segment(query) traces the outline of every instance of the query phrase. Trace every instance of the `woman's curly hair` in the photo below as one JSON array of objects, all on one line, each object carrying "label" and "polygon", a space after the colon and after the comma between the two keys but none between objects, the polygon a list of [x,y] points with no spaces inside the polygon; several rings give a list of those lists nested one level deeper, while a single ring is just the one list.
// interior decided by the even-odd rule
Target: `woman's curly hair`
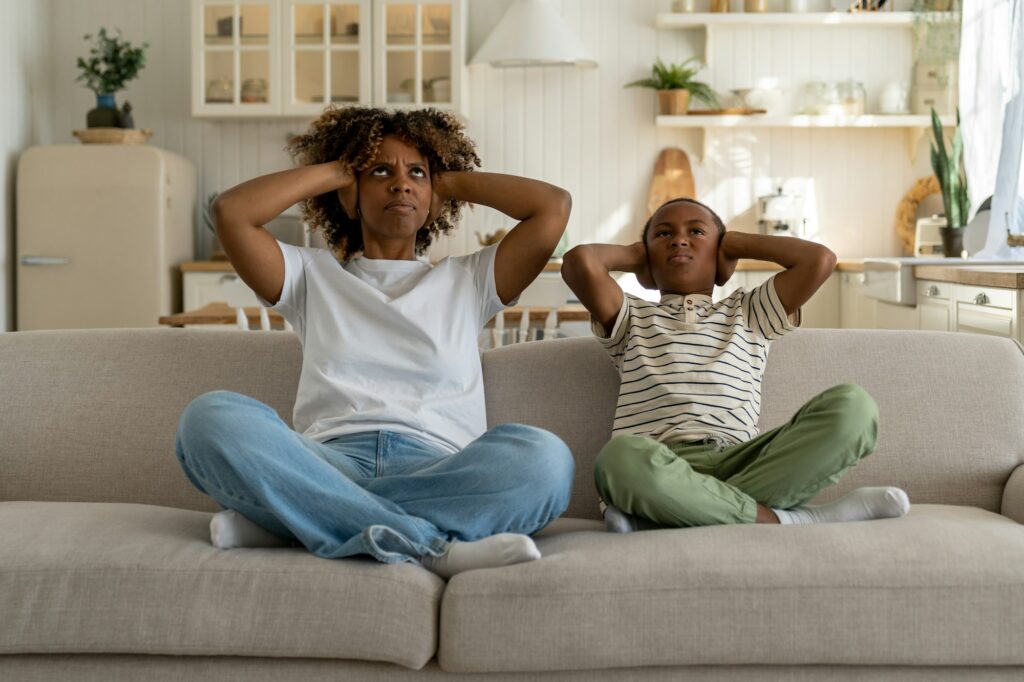
[{"label": "woman's curly hair", "polygon": [[[362,107],[330,107],[312,124],[307,132],[290,140],[287,150],[298,165],[310,165],[339,160],[356,174],[369,167],[376,157],[385,135],[394,135],[420,151],[427,160],[431,174],[446,171],[469,171],[481,165],[473,142],[463,132],[463,124],[452,114],[431,108],[416,110],[390,110]],[[320,231],[338,258],[346,259],[362,251],[364,246],[360,219],[348,218],[334,190],[305,200],[302,205],[302,217],[314,231]],[[436,235],[448,233],[457,223],[464,201],[448,200],[434,220],[420,228],[416,235],[415,253],[424,254]]]}]

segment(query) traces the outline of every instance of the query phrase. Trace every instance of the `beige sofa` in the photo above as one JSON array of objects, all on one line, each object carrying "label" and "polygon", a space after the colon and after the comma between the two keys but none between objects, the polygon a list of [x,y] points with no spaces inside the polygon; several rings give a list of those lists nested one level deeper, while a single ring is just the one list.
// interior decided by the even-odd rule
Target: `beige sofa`
[{"label": "beige sofa", "polygon": [[217,388],[238,391],[263,400],[289,420],[301,359],[294,334],[153,329],[0,333],[0,680],[431,680],[457,673],[464,680],[618,680],[1023,679],[1024,665],[1024,361],[1021,346],[1005,339],[948,333],[800,329],[774,345],[765,379],[762,429],[784,423],[808,397],[838,382],[854,381],[876,398],[882,415],[878,450],[817,501],[824,501],[856,486],[891,484],[907,489],[914,507],[903,519],[805,527],[755,526],[711,527],[614,535],[601,530],[592,478],[594,455],[609,436],[617,378],[596,340],[584,338],[529,343],[484,353],[490,422],[518,421],[546,427],[566,439],[578,461],[574,495],[567,516],[539,535],[542,561],[458,575],[447,584],[416,565],[380,565],[368,559],[322,560],[298,549],[217,550],[209,544],[208,521],[215,507],[187,482],[172,451],[178,416],[192,397]]}]

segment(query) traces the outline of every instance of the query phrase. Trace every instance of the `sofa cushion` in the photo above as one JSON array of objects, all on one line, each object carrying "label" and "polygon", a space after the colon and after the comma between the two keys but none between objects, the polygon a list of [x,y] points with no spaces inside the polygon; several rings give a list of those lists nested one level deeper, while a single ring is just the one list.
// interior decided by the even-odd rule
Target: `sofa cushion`
[{"label": "sofa cushion", "polygon": [[439,578],[414,564],[382,564],[369,559],[324,560],[297,548],[219,550],[210,544],[208,513],[134,504],[6,502],[0,505],[0,653],[115,653],[344,658],[390,662],[419,669],[435,654],[438,607],[444,584]]},{"label": "sofa cushion", "polygon": [[971,507],[918,505],[904,518],[867,522],[802,526],[737,525],[651,531],[622,535],[597,532],[562,534],[539,540],[542,560],[505,568],[465,572],[451,579],[442,600],[438,660],[443,669],[456,672],[565,670],[653,665],[833,664],[844,665],[1021,665],[1024,655],[1024,526],[994,513]]}]

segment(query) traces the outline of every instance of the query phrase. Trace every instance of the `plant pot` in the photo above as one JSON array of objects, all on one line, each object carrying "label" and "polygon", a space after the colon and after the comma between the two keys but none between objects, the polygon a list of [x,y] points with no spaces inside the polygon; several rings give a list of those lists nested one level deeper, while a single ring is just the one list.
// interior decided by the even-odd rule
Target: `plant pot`
[{"label": "plant pot", "polygon": [[671,90],[657,90],[660,115],[684,115],[687,113],[689,101],[689,91],[684,89],[675,89]]},{"label": "plant pot", "polygon": [[121,113],[116,107],[113,93],[107,94],[97,94],[97,107],[87,112],[87,128],[121,128]]},{"label": "plant pot", "polygon": [[938,228],[942,240],[944,257],[961,257],[963,250],[963,227],[951,227],[947,226]]}]

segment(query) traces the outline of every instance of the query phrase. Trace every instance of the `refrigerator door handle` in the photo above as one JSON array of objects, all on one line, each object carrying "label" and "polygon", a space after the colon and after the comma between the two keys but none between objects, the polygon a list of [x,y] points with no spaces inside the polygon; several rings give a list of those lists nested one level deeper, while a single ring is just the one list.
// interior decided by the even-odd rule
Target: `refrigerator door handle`
[{"label": "refrigerator door handle", "polygon": [[70,263],[70,258],[62,257],[30,256],[22,256],[20,259],[20,264],[25,266],[48,265],[62,265]]}]

